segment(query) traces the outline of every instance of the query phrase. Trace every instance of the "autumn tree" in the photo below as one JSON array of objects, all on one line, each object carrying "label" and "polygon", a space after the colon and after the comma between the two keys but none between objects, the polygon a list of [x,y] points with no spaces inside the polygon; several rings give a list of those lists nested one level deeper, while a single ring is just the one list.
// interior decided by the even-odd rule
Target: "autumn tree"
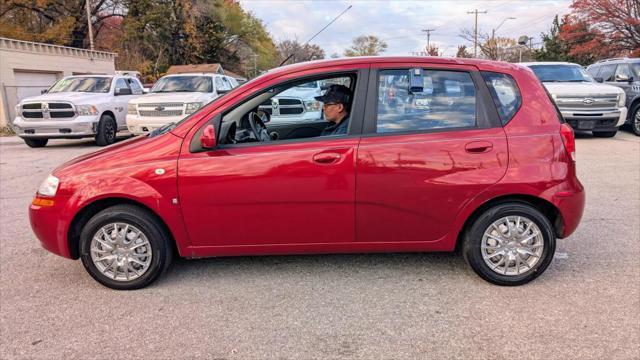
[{"label": "autumn tree", "polygon": [[[505,37],[496,37],[492,34],[484,33],[477,33],[478,47],[483,58],[494,60],[507,60],[507,58],[511,59],[510,55],[517,47],[517,42],[513,39]],[[473,42],[475,38],[474,32],[469,29],[462,29],[459,36],[468,41]],[[525,51],[529,51],[528,47]]]},{"label": "autumn tree", "polygon": [[564,17],[561,22],[556,14],[553,21],[552,25],[548,33],[541,33],[542,47],[534,52],[534,56],[537,61],[574,61],[569,54],[569,50],[567,42],[560,37],[560,32],[566,21]]},{"label": "autumn tree", "polygon": [[461,58],[472,58],[473,55],[468,51],[466,45],[459,45],[457,49],[456,56],[454,57]]},{"label": "autumn tree", "polygon": [[567,60],[584,65],[588,65],[595,62],[600,59],[607,58],[615,56],[617,52],[614,48],[609,46],[606,36],[599,30],[590,26],[586,21],[575,18],[568,15],[564,20],[560,33],[560,38],[566,45],[568,49],[568,55]]},{"label": "autumn tree", "polygon": [[425,48],[425,51],[428,56],[440,56],[440,51],[438,47],[434,45],[430,45],[430,46]]},{"label": "autumn tree", "polygon": [[278,64],[282,63],[285,59],[289,58],[285,64],[290,64],[312,60],[325,59],[325,51],[317,45],[311,44],[302,45],[296,40],[285,40],[276,44],[277,56],[277,62]]},{"label": "autumn tree", "polygon": [[[23,40],[41,42],[83,48],[89,48],[88,25],[85,7],[86,0],[12,0],[0,3],[0,36]],[[106,20],[115,17],[123,17],[121,0],[101,0],[90,2],[91,19],[94,36],[98,36],[102,30]]]},{"label": "autumn tree", "polygon": [[387,43],[383,41],[377,37],[373,35],[369,35],[367,36],[359,36],[353,39],[351,47],[345,50],[344,55],[348,57],[361,56],[377,56],[384,52],[388,47]]}]

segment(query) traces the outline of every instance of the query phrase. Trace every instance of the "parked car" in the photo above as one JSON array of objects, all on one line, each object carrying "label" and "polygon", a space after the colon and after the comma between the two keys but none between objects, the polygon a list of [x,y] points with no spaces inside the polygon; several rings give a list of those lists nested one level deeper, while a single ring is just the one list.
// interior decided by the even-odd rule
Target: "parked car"
[{"label": "parked car", "polygon": [[552,96],[566,122],[575,129],[591,131],[595,137],[614,137],[620,126],[624,124],[627,114],[627,109],[625,105],[625,95],[623,91],[613,86],[598,83],[578,64],[563,62],[538,62],[534,63],[519,63],[531,68]]},{"label": "parked car", "polygon": [[143,94],[142,86],[138,79],[130,76],[110,75],[86,75],[65,77],[54,84],[42,95],[23,99],[16,107],[16,117],[13,122],[13,128],[17,135],[23,139],[29,147],[44,147],[50,138],[64,138],[71,139],[89,137],[95,137],[97,144],[101,146],[112,144],[116,138],[116,133],[121,130],[126,130],[125,118],[128,101]]},{"label": "parked car", "polygon": [[222,94],[238,86],[237,82],[234,78],[224,75],[208,73],[182,73],[163,76],[158,80],[148,94],[143,97],[135,99],[129,102],[126,120],[129,131],[136,135],[148,133],[163,126],[175,122],[196,111],[201,107]]},{"label": "parked car", "polygon": [[[521,285],[541,275],[553,260],[557,238],[570,236],[579,224],[585,201],[584,189],[576,175],[574,132],[557,113],[554,104],[532,72],[520,66],[483,60],[403,57],[364,57],[295,64],[275,69],[223,95],[181,121],[146,136],[129,139],[104,150],[77,158],[59,167],[43,181],[29,209],[32,228],[46,250],[67,258],[81,259],[88,273],[102,284],[115,289],[137,289],[152,283],[170,264],[174,251],[186,258],[222,256],[319,253],[452,251],[458,247],[471,267],[481,278],[498,285]],[[273,141],[269,112],[259,111],[261,104],[294,87],[311,81],[345,84],[351,94],[342,108],[349,109],[347,134],[310,137],[291,135],[302,124],[275,127],[283,133]],[[429,77],[435,89],[449,89],[458,95],[453,102],[445,92],[433,91],[429,111],[405,114],[403,101],[380,103],[378,93],[393,85],[397,93],[424,92],[415,76]]]},{"label": "parked car", "polygon": [[618,87],[624,91],[626,95],[626,106],[628,110],[626,122],[631,129],[636,135],[640,136],[640,58],[614,58],[600,61],[587,67],[587,72],[598,82]]}]

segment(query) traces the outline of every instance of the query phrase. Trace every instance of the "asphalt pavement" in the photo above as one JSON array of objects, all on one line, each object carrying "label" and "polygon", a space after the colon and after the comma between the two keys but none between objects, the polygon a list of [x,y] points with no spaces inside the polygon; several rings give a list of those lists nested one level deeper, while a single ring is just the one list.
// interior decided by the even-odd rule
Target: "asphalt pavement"
[{"label": "asphalt pavement", "polygon": [[79,263],[49,253],[40,246],[29,225],[28,206],[40,182],[58,165],[76,156],[99,149],[92,140],[54,140],[46,148],[30,149],[18,137],[0,137],[0,359],[77,359],[171,359],[194,358],[223,359],[591,359],[640,359],[640,138],[622,130],[614,139],[599,139],[587,134],[577,136],[578,175],[587,190],[587,203],[582,223],[570,238],[558,241],[556,256],[547,272],[533,282],[519,287],[498,287],[482,281],[457,254],[379,254],[243,257],[175,261],[169,271],[149,288],[127,292],[109,290],[93,280]]}]

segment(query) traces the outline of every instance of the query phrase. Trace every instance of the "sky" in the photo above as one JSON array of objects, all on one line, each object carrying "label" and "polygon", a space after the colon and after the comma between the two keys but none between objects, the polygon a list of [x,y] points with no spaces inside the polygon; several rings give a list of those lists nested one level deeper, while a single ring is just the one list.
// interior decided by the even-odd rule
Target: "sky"
[{"label": "sky", "polygon": [[[524,35],[533,37],[533,44],[540,43],[540,33],[548,31],[556,14],[561,15],[569,13],[571,0],[495,0],[473,1],[411,1],[401,0],[389,1],[367,0],[240,0],[241,6],[263,21],[275,42],[291,39],[304,43],[350,5],[353,7],[332,24],[310,43],[318,45],[324,49],[327,57],[335,53],[342,55],[345,49],[349,47],[354,37],[361,35],[376,35],[387,43],[388,47],[384,55],[411,55],[411,52],[424,51],[427,44],[427,36],[423,29],[432,29],[430,43],[439,47],[444,56],[454,56],[459,45],[466,45],[473,54],[473,43],[465,40],[459,36],[461,29],[466,28],[473,31],[475,15],[466,13],[476,10],[488,12],[478,14],[478,32],[489,34],[497,27],[496,36],[515,38]],[[504,20],[510,17],[516,18]]]}]

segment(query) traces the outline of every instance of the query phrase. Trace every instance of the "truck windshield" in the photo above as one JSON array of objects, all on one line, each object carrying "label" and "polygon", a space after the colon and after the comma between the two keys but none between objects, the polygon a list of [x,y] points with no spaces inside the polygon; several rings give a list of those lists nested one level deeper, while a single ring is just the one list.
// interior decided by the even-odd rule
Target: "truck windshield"
[{"label": "truck windshield", "polygon": [[81,92],[104,93],[108,93],[110,89],[112,79],[108,77],[74,77],[70,78],[65,78],[60,80],[51,87],[47,93],[68,92]]},{"label": "truck windshield", "polygon": [[171,76],[162,78],[155,84],[151,90],[152,93],[175,92],[213,92],[212,78],[208,76]]},{"label": "truck windshield", "polygon": [[298,85],[295,87],[302,88],[318,88],[318,85],[316,81],[311,81],[313,82],[309,82]]},{"label": "truck windshield", "polygon": [[593,82],[593,80],[589,74],[578,65],[531,65],[530,67],[541,82]]}]

